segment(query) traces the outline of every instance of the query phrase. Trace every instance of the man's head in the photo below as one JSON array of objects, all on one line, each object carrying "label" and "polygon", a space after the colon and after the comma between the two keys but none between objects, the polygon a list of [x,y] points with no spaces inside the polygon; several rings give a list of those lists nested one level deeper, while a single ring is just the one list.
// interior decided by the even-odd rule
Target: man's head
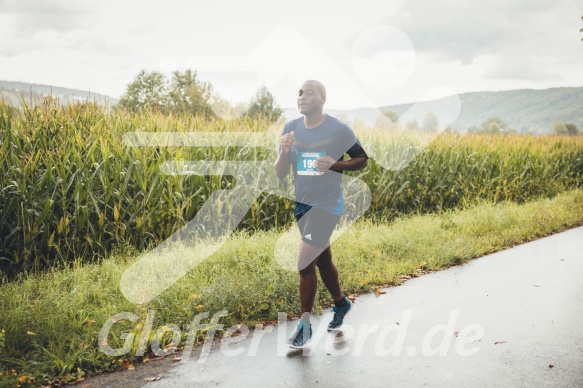
[{"label": "man's head", "polygon": [[298,106],[299,110],[303,115],[308,116],[315,114],[322,114],[323,106],[326,100],[326,91],[324,86],[321,82],[314,80],[307,80],[302,86],[299,91],[298,100]]}]

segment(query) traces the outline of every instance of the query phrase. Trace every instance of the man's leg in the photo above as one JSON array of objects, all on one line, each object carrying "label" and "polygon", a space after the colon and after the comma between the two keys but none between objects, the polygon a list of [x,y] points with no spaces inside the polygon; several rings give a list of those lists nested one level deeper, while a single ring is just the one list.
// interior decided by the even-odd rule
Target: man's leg
[{"label": "man's leg", "polygon": [[323,281],[334,300],[334,308],[333,306],[334,315],[332,320],[328,326],[328,331],[339,330],[342,326],[345,316],[352,310],[352,302],[342,294],[338,276],[338,271],[333,261],[330,246],[328,246],[320,255],[316,261],[316,263]]},{"label": "man's leg", "polygon": [[301,313],[311,313],[316,295],[317,287],[316,259],[322,248],[318,248],[301,241],[300,244],[299,261],[300,287],[300,291]]},{"label": "man's leg", "polygon": [[330,293],[334,301],[340,300],[343,296],[342,294],[338,276],[338,271],[332,259],[332,256],[330,246],[328,246],[320,255],[316,261],[316,264],[319,270],[320,276],[324,284]]},{"label": "man's leg", "polygon": [[301,317],[290,337],[287,339],[287,345],[293,348],[303,348],[310,342],[312,335],[312,330],[310,322],[310,317],[314,302],[317,288],[316,259],[322,250],[311,245],[301,240],[298,262],[298,269],[300,276],[300,291]]}]

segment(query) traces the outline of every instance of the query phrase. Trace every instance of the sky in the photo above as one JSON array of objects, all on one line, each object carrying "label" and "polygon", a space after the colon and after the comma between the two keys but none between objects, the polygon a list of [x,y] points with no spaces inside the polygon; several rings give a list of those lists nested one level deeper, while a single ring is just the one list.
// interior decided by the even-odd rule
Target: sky
[{"label": "sky", "polygon": [[326,108],[345,109],[382,106],[425,100],[468,92],[568,86],[583,86],[582,4],[577,0],[443,1],[431,3],[426,1],[284,1],[248,0],[244,1],[104,0],[97,2],[85,0],[0,0],[0,80],[36,83],[86,90],[119,98],[141,69],[169,74],[177,70],[194,69],[201,80],[211,82],[216,93],[233,102],[248,102],[260,85],[268,86],[281,107],[295,107],[298,90],[304,80],[319,79],[327,88]]}]

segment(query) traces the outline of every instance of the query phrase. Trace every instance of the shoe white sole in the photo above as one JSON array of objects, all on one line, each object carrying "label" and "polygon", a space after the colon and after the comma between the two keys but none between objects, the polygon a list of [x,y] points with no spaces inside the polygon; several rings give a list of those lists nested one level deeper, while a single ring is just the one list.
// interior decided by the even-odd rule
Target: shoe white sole
[{"label": "shoe white sole", "polygon": [[301,346],[297,346],[292,344],[287,344],[289,348],[296,349],[302,349],[309,345],[311,341],[311,339],[309,339],[305,344]]},{"label": "shoe white sole", "polygon": [[[327,328],[328,332],[337,331],[338,331],[344,326],[344,322],[343,324],[335,328]],[[352,304],[351,309],[348,311],[344,317],[345,320],[347,315],[348,316],[352,311],[354,307],[352,302]]]}]

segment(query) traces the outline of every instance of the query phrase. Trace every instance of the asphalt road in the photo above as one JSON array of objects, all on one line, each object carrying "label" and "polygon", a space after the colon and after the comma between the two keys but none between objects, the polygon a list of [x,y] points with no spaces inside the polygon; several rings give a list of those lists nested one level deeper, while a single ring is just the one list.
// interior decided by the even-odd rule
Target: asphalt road
[{"label": "asphalt road", "polygon": [[[314,336],[311,346],[303,350],[287,349],[283,343],[296,322],[291,321],[249,332],[249,336],[232,337],[239,342],[214,341],[207,356],[198,349],[180,362],[169,364],[162,370],[143,368],[118,374],[117,379],[88,380],[89,387],[102,386],[191,387],[215,386],[222,387],[360,387],[364,386],[393,387],[583,387],[583,226],[565,232],[476,259],[467,264],[412,279],[399,286],[385,289],[386,294],[359,296],[345,323],[345,328],[339,333],[327,333],[326,326],[333,314],[328,309],[320,316],[313,317]],[[145,377],[160,377],[158,381],[146,383]],[[124,384],[124,375],[131,379]]]}]

